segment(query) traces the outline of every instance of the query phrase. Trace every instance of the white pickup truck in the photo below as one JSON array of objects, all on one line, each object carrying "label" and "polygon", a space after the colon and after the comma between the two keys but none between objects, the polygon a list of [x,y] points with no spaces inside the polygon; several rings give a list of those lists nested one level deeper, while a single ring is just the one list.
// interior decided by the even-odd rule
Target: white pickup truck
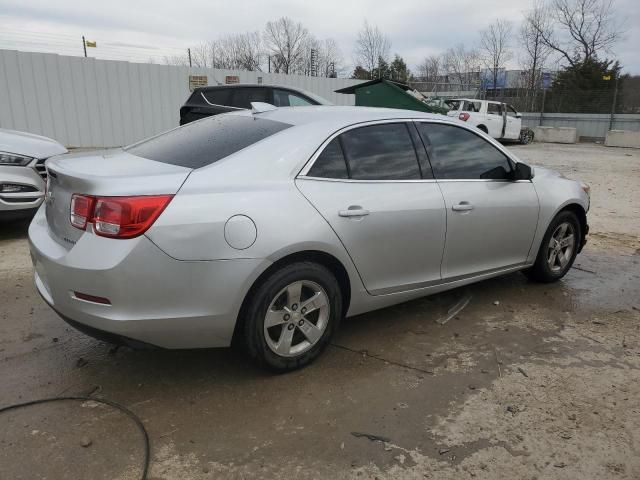
[{"label": "white pickup truck", "polygon": [[471,124],[496,139],[518,141],[523,144],[529,144],[533,139],[533,131],[527,127],[522,128],[521,114],[508,104],[495,101],[462,98],[458,99],[449,99],[444,102],[449,109],[448,116],[454,117]]}]

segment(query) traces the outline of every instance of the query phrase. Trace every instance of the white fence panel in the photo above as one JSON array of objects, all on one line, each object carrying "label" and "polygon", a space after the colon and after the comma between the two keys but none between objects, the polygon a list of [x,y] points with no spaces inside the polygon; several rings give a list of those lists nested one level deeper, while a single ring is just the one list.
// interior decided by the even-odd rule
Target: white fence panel
[{"label": "white fence panel", "polygon": [[207,75],[209,85],[225,84],[225,76],[238,76],[241,83],[259,83],[286,85],[304,89],[321,96],[338,105],[354,105],[354,95],[335,94],[335,90],[356,84],[358,80],[315,77],[294,75],[134,63],[40,53],[0,50],[0,128],[19,130],[44,135],[55,139],[67,146],[76,147],[105,147],[125,145],[175,127],[179,121],[179,108],[189,96],[188,79],[190,74]]}]

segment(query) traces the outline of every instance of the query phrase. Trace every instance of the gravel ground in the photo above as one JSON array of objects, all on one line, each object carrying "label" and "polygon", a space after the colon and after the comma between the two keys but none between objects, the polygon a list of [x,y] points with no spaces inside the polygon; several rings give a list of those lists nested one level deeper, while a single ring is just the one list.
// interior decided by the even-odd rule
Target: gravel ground
[{"label": "gravel ground", "polygon": [[[39,299],[33,287],[24,222],[1,227],[0,238],[0,406],[40,397],[89,393],[125,404],[142,419],[151,437],[152,458],[150,479],[366,478],[371,479],[638,479],[640,470],[640,151],[589,145],[536,144],[512,147],[523,160],[584,180],[592,186],[591,238],[572,271],[560,282],[549,286],[531,283],[517,273],[347,320],[330,348],[315,364],[301,371],[276,377],[257,369],[231,350],[169,351],[115,349],[67,328]],[[118,413],[94,402],[41,405],[0,416],[0,478],[22,479],[59,478],[138,479],[143,445],[133,423]],[[466,308],[443,326],[436,322],[460,298],[471,298]]]}]

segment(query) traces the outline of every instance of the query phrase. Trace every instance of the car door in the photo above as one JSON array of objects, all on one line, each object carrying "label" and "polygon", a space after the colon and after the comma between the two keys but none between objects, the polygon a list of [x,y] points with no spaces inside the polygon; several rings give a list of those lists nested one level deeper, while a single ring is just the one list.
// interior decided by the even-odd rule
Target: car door
[{"label": "car door", "polygon": [[508,139],[515,140],[520,137],[521,123],[521,118],[518,117],[518,112],[510,105],[506,105],[506,126],[505,133],[504,137]]},{"label": "car door", "polygon": [[487,102],[487,123],[488,133],[494,138],[502,138],[503,134],[504,119],[503,118],[502,104],[498,102]]},{"label": "car door", "polygon": [[526,260],[536,231],[539,211],[539,202],[533,183],[529,180],[512,180],[514,164],[499,148],[469,129],[449,124],[420,122],[417,127],[426,144],[434,174],[445,200],[447,221],[447,233],[442,265],[443,281],[472,276],[524,264]]},{"label": "car door", "polygon": [[351,128],[326,142],[310,165],[306,167],[295,182],[299,189],[331,226],[350,255],[368,291],[374,295],[384,294],[427,286],[440,281],[440,266],[444,244],[446,222],[443,197],[432,175],[423,146],[413,124],[404,122],[384,122]]}]

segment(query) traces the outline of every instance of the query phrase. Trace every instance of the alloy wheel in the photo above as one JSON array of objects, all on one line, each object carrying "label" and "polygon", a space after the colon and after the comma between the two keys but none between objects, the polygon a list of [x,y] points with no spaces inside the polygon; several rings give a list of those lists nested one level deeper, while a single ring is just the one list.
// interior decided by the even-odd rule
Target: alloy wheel
[{"label": "alloy wheel", "polygon": [[572,257],[576,242],[576,237],[573,225],[568,222],[563,222],[555,229],[550,239],[548,246],[547,262],[550,270],[554,273],[561,272],[566,268]]},{"label": "alloy wheel", "polygon": [[322,337],[327,327],[330,316],[330,303],[326,292],[320,285],[311,281],[304,280],[291,283],[280,291],[272,300],[267,310],[264,320],[264,337],[269,348],[279,356],[288,357],[297,356],[311,349]]}]

